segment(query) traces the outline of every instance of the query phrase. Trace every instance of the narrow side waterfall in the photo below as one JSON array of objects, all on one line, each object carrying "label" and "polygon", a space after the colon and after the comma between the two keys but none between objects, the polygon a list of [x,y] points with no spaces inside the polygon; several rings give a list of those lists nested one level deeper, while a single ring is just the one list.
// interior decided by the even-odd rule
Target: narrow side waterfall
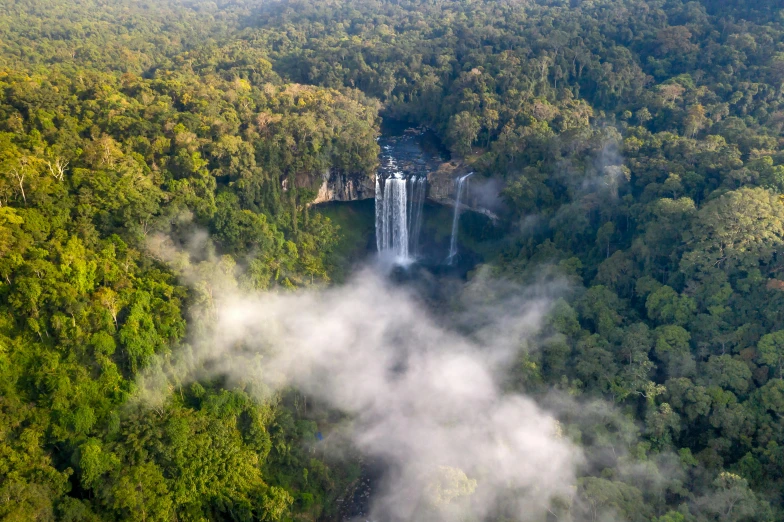
[{"label": "narrow side waterfall", "polygon": [[446,261],[450,265],[454,264],[457,253],[457,244],[459,223],[459,219],[461,211],[461,201],[465,185],[467,180],[474,173],[472,172],[460,177],[456,179],[456,191],[454,211],[449,254]]}]

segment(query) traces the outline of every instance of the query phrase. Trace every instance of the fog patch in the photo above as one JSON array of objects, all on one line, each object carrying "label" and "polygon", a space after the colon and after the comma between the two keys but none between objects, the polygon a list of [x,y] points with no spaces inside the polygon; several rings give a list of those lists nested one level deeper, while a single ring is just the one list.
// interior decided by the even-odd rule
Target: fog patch
[{"label": "fog patch", "polygon": [[162,237],[149,244],[158,258],[168,261],[195,290],[198,304],[192,311],[190,343],[174,359],[162,360],[141,378],[139,396],[151,403],[165,398],[169,384],[220,376],[235,384],[252,382],[262,399],[290,386],[352,416],[350,426],[330,435],[345,438],[365,455],[384,464],[386,472],[372,506],[372,520],[483,520],[503,513],[522,519],[541,519],[555,501],[568,504],[574,494],[575,470],[583,460],[580,450],[563,435],[558,421],[526,395],[503,392],[501,384],[516,356],[533,342],[554,297],[546,287],[522,288],[495,282],[488,276],[477,277],[455,306],[455,324],[447,326],[431,315],[407,288],[394,285],[376,269],[361,270],[344,286],[309,291],[260,293],[242,289],[231,273],[233,266],[223,258],[191,264],[188,256]]}]

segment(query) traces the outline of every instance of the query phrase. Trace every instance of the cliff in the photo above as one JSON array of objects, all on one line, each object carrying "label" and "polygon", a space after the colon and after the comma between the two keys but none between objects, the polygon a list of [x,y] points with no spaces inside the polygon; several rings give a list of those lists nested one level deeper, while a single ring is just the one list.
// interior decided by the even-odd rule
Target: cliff
[{"label": "cliff", "polygon": [[333,169],[329,169],[323,173],[321,177],[322,181],[318,189],[318,193],[312,204],[316,204],[337,201],[352,201],[373,198],[375,195],[375,175],[371,176],[341,173]]},{"label": "cliff", "polygon": [[[315,205],[330,202],[345,202],[375,198],[375,174],[370,176],[342,173],[330,168],[321,175],[321,183],[316,197],[311,204]],[[453,207],[455,203],[455,179],[472,171],[467,165],[460,162],[451,161],[442,163],[427,173],[428,185],[426,198],[435,203]],[[499,219],[497,215],[485,206],[469,181],[461,202],[463,209],[483,214],[495,221]],[[424,166],[417,163],[401,161],[399,168],[408,174],[412,172],[421,171]]]},{"label": "cliff", "polygon": [[[455,207],[456,185],[455,180],[460,177],[471,172],[470,167],[460,162],[450,161],[441,164],[438,169],[428,174],[428,188],[427,199],[438,204]],[[494,221],[500,219],[494,212],[482,205],[479,195],[471,189],[471,177],[462,195],[461,206],[464,210],[468,210],[485,215]]]}]

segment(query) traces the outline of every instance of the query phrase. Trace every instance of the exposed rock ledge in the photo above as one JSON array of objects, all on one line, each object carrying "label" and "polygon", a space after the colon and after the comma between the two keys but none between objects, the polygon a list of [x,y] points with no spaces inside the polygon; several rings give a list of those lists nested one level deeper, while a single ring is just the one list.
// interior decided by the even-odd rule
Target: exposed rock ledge
[{"label": "exposed rock ledge", "polygon": [[[449,161],[441,164],[437,170],[428,174],[428,187],[427,198],[436,203],[454,207],[456,202],[455,200],[456,192],[455,180],[458,178],[471,172],[469,166],[459,162]],[[468,210],[482,214],[495,221],[500,219],[495,213],[479,204],[476,196],[472,193],[471,188],[470,177],[469,179],[468,190],[464,191],[461,200],[461,206],[464,210]]]},{"label": "exposed rock ledge", "polygon": [[329,169],[321,175],[322,182],[319,187],[317,195],[312,204],[317,204],[336,201],[351,201],[372,198],[375,196],[375,174],[372,176],[368,176],[353,174],[347,174],[338,172],[333,169]]},{"label": "exposed rock ledge", "polygon": [[[323,173],[317,195],[312,203],[313,205],[330,202],[341,202],[361,200],[375,197],[375,174],[369,176],[339,173],[331,169]],[[428,182],[427,199],[435,203],[453,207],[455,203],[455,179],[470,172],[470,168],[462,163],[452,162],[446,162],[439,165],[438,169],[427,174]],[[471,192],[469,180],[468,190],[464,194],[460,205],[464,210],[468,210],[482,214],[495,221],[499,219],[495,213],[479,204],[476,197]]]}]

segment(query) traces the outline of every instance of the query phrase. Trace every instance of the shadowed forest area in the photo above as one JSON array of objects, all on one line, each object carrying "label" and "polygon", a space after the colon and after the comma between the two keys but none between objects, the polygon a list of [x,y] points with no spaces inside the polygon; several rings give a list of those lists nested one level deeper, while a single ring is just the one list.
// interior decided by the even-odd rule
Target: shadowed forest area
[{"label": "shadowed forest area", "polygon": [[[175,0],[0,0],[0,520],[204,520],[270,521],[344,520],[342,504],[366,480],[359,451],[319,451],[323,431],[350,423],[344,414],[293,387],[261,394],[255,384],[215,375],[166,382],[167,397],[151,406],[142,400],[147,372],[190,354],[216,306],[215,276],[238,291],[289,294],[332,287],[358,250],[341,246],[344,237],[363,245],[369,211],[340,213],[312,205],[326,169],[356,177],[372,176],[378,164],[381,117],[432,129],[456,160],[501,183],[499,214],[505,234],[468,279],[484,275],[522,286],[556,284],[562,288],[533,341],[522,342],[502,385],[556,411],[562,438],[584,449],[569,499],[555,499],[544,514],[524,518],[503,506],[475,517],[443,508],[472,483],[465,475],[442,482],[432,506],[422,507],[413,520],[739,522],[784,520],[784,254],[784,72],[784,2],[731,0],[283,0],[275,2]],[[162,236],[189,256],[169,257],[154,245]]]}]

